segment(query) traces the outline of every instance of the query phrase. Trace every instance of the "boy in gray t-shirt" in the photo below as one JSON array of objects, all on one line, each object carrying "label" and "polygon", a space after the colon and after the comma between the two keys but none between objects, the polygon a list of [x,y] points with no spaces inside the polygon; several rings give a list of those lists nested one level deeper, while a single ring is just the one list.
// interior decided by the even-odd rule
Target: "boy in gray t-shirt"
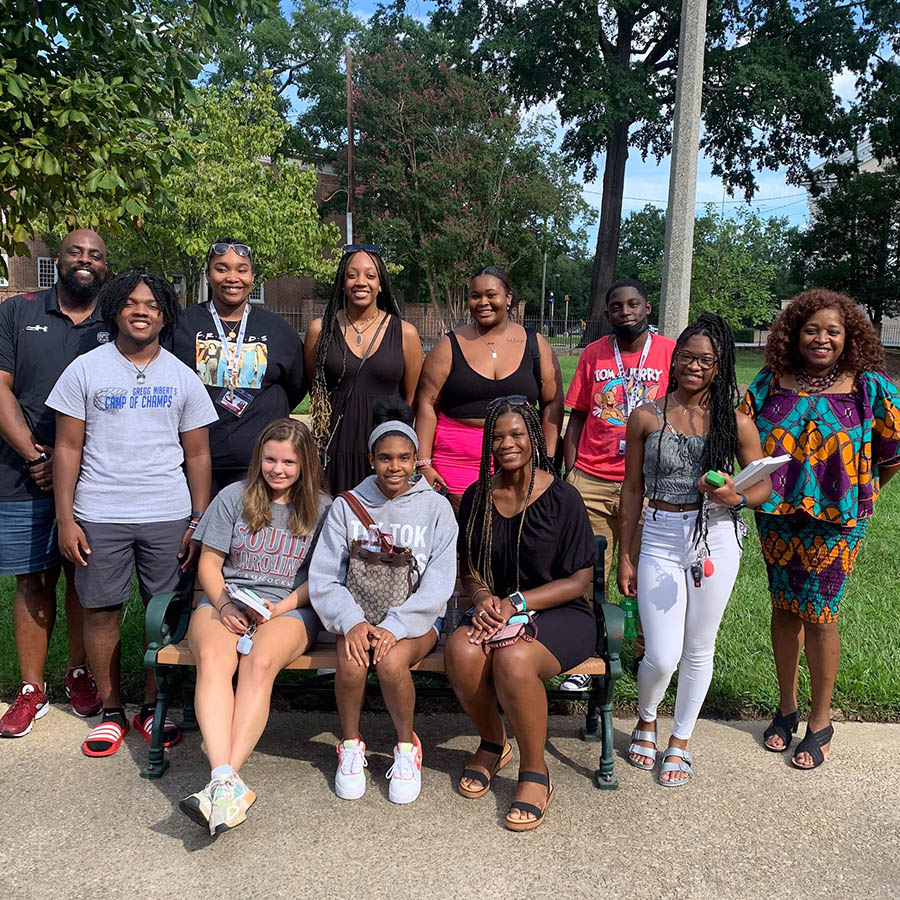
[{"label": "boy in gray t-shirt", "polygon": [[[114,341],[79,357],[63,372],[46,403],[57,412],[57,442],[54,457],[55,502],[61,553],[75,564],[75,583],[84,611],[84,641],[104,707],[101,722],[85,739],[82,752],[89,756],[108,756],[118,751],[128,727],[120,695],[119,660],[119,610],[129,598],[133,563],[144,604],[153,594],[174,589],[181,571],[191,566],[196,550],[190,539],[209,500],[210,460],[207,426],[217,418],[212,402],[193,372],[160,345],[160,335],[174,327],[180,309],[172,286],[162,278],[129,271],[106,283],[99,298],[105,320],[113,324]],[[144,704],[132,722],[150,741],[156,697],[155,681],[148,670]],[[181,738],[176,726],[166,720],[164,743],[167,747]]]}]

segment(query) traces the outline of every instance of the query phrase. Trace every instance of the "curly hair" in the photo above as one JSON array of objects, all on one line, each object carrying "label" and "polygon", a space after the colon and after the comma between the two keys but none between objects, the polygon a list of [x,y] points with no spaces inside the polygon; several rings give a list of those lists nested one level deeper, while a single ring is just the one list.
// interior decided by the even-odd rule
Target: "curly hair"
[{"label": "curly hair", "polygon": [[345,376],[347,347],[344,342],[342,361],[342,370],[336,384],[330,389],[325,376],[325,364],[330,344],[340,329],[337,315],[339,310],[346,308],[346,294],[345,281],[347,268],[351,259],[360,252],[366,253],[374,260],[380,283],[380,292],[375,300],[377,308],[402,319],[402,313],[396,300],[392,295],[389,275],[380,254],[373,250],[360,251],[355,250],[343,253],[336,273],[331,296],[322,315],[322,328],[316,347],[313,382],[310,391],[310,408],[313,430],[318,447],[327,451],[332,424],[332,393],[338,389]]},{"label": "curly hair", "polygon": [[171,283],[163,277],[138,270],[129,270],[116,276],[105,283],[99,292],[98,305],[102,316],[109,326],[110,337],[114,340],[119,331],[115,320],[133,291],[139,282],[143,282],[150,290],[161,311],[164,324],[159,335],[160,344],[164,344],[175,329],[180,318],[181,310],[175,290]]},{"label": "curly hair", "polygon": [[800,330],[810,317],[821,310],[830,308],[837,309],[842,319],[845,331],[845,345],[839,363],[842,369],[854,375],[862,371],[883,368],[885,356],[883,346],[873,326],[863,311],[849,296],[823,288],[815,288],[796,295],[773,323],[766,345],[765,357],[767,365],[779,375],[794,372],[803,367],[798,348]]}]

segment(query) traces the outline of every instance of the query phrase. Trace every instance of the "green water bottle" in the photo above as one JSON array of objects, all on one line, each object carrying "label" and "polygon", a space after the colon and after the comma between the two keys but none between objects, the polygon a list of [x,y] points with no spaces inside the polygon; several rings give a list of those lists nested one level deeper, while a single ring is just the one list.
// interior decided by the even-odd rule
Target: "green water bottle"
[{"label": "green water bottle", "polygon": [[623,597],[619,603],[624,615],[624,637],[627,639],[633,639],[637,637],[638,633],[638,606],[637,599],[633,597]]}]

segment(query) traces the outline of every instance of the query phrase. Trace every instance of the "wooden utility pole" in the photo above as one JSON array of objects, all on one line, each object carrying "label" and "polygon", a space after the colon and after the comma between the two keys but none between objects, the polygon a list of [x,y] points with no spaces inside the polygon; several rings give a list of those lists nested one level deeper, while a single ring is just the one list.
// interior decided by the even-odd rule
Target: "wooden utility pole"
[{"label": "wooden utility pole", "polygon": [[696,190],[707,9],[707,0],[683,0],[680,36],[674,125],[661,290],[660,331],[670,337],[676,337],[688,323],[689,314]]},{"label": "wooden utility pole", "polygon": [[346,225],[346,240],[348,244],[353,244],[353,217],[355,209],[355,187],[353,158],[354,142],[354,127],[352,81],[352,60],[351,49],[348,43],[345,50],[346,86],[347,101],[348,155]]}]

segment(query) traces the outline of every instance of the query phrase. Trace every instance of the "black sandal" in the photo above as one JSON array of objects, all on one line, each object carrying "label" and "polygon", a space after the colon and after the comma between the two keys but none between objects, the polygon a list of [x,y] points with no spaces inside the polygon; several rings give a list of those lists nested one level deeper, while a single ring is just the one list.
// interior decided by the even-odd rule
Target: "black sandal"
[{"label": "black sandal", "polygon": [[460,794],[468,799],[477,799],[483,796],[489,791],[493,776],[512,759],[512,747],[508,741],[503,746],[482,739],[477,750],[482,750],[498,756],[498,760],[488,777],[482,772],[469,768],[464,769],[461,777],[479,782],[483,787],[474,790],[463,787],[460,781],[457,785],[457,789]]},{"label": "black sandal", "polygon": [[[833,725],[829,724],[827,727],[817,732],[812,732],[808,726],[806,734],[797,747],[791,761],[796,768],[804,770],[818,768],[826,759],[822,748],[831,742],[834,732]],[[801,753],[807,753],[813,758],[813,765],[809,766],[800,765],[797,761],[797,756]]]},{"label": "black sandal", "polygon": [[[766,750],[782,753],[788,749],[792,741],[792,737],[797,731],[800,719],[799,709],[788,715],[782,714],[779,708],[769,727],[763,732],[763,742]],[[784,747],[778,748],[770,746],[767,742],[770,738],[776,736],[780,737]]]},{"label": "black sandal", "polygon": [[518,781],[536,783],[547,787],[547,799],[543,810],[533,804],[521,801],[514,801],[510,807],[510,813],[514,810],[529,813],[535,816],[533,820],[512,819],[508,813],[504,820],[505,828],[515,832],[522,832],[534,830],[541,825],[553,796],[554,788],[550,783],[549,774],[527,771],[519,771]]}]

